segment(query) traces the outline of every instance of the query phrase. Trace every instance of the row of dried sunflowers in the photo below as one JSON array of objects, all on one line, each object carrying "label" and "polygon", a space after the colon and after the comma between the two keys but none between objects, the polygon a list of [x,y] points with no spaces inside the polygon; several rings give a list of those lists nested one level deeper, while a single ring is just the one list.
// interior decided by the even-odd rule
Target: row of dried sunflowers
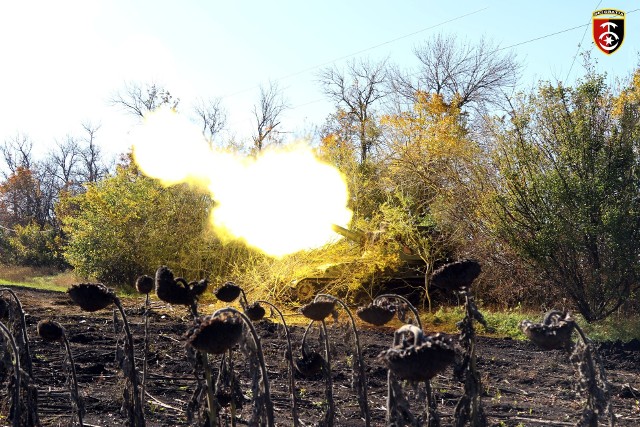
[{"label": "row of dried sunflowers", "polygon": [[[187,422],[213,427],[221,424],[223,416],[236,426],[236,410],[242,405],[243,395],[234,368],[234,351],[243,353],[251,365],[253,409],[249,425],[275,426],[267,372],[259,336],[253,324],[265,317],[268,308],[279,316],[287,340],[288,384],[290,393],[292,425],[298,427],[301,423],[298,411],[295,373],[305,376],[323,375],[325,382],[326,413],[319,424],[330,427],[334,425],[336,416],[331,369],[331,355],[326,320],[330,315],[337,319],[339,307],[347,313],[355,350],[352,366],[352,385],[357,393],[361,417],[366,427],[371,425],[367,393],[367,380],[355,319],[345,302],[331,295],[319,294],[299,311],[311,321],[303,334],[300,357],[294,357],[289,331],[283,315],[275,305],[263,299],[250,304],[241,287],[229,281],[214,291],[215,297],[228,304],[240,300],[241,309],[226,307],[208,316],[198,314],[198,300],[208,287],[207,280],[188,282],[163,265],[156,272],[155,277],[141,276],[136,283],[137,291],[146,295],[144,317],[145,336],[142,376],[135,367],[133,340],[125,312],[116,294],[102,284],[88,283],[71,286],[68,292],[71,299],[85,311],[93,312],[114,305],[121,316],[125,338],[123,351],[117,353],[126,382],[123,392],[123,404],[130,426],[145,426],[144,403],[147,372],[149,294],[154,291],[163,302],[187,306],[193,318],[193,325],[185,335],[186,351],[196,373],[197,385],[187,410]],[[487,426],[481,400],[482,389],[476,364],[474,320],[488,327],[474,300],[470,287],[481,272],[480,264],[472,260],[463,260],[442,266],[431,275],[431,285],[462,294],[465,302],[465,318],[458,324],[460,335],[424,334],[418,311],[405,297],[393,294],[379,295],[368,306],[358,308],[356,314],[361,320],[375,326],[385,325],[396,316],[405,324],[395,332],[392,346],[377,357],[388,369],[386,426],[439,426],[440,422],[430,380],[453,364],[454,374],[464,385],[464,392],[455,409],[454,426]],[[587,402],[580,425],[591,426],[601,416],[607,416],[613,424],[608,395],[608,387],[602,364],[593,346],[569,314],[552,310],[539,325],[526,320],[521,326],[524,333],[543,350],[560,349],[568,351],[580,378],[580,385],[587,394]],[[17,296],[9,289],[1,288],[12,295],[13,300],[0,299],[0,319],[4,320],[13,313],[22,313],[22,332],[15,334],[0,321],[0,328],[12,350],[14,369],[10,418],[15,426],[38,425],[35,391],[30,380],[30,358],[23,313]],[[44,340],[62,343],[67,354],[73,415],[72,423],[83,426],[84,407],[78,389],[71,351],[63,326],[55,322],[43,319],[38,325],[38,333]],[[411,385],[425,404],[425,410],[416,416],[404,394],[406,385]],[[324,348],[323,353],[310,349],[307,340],[313,325],[319,325],[319,336]],[[221,358],[215,381],[210,358],[217,355]],[[572,337],[574,329],[582,340],[574,344]]]}]

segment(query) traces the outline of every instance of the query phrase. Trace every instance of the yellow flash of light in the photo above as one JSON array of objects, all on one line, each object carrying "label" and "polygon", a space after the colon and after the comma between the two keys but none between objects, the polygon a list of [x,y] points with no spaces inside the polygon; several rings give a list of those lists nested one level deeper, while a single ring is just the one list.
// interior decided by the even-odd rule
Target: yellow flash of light
[{"label": "yellow flash of light", "polygon": [[165,185],[188,182],[207,187],[216,202],[211,218],[212,225],[220,235],[241,238],[248,244],[272,256],[279,257],[305,249],[316,248],[336,238],[331,224],[348,225],[352,212],[347,208],[348,194],[346,183],[338,170],[316,158],[308,144],[299,143],[282,148],[266,149],[258,157],[243,157],[228,152],[210,149],[198,129],[173,111],[160,110],[146,115],[144,123],[133,136],[133,151],[135,160],[145,174],[158,179]]}]

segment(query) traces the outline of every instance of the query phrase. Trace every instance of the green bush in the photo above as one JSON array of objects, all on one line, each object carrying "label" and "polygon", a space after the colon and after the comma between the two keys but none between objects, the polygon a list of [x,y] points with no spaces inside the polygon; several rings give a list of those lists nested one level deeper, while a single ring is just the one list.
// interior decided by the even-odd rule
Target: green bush
[{"label": "green bush", "polygon": [[495,226],[498,234],[521,256],[534,266],[536,272],[571,300],[588,323],[604,319],[625,303],[640,286],[640,197],[640,161],[637,154],[640,149],[640,131],[639,110],[640,78],[623,91],[608,87],[604,76],[590,73],[574,87],[544,84],[532,95],[516,106],[510,123],[502,122],[496,135],[498,143],[493,155],[500,179],[496,186],[499,190],[495,200],[498,220]]},{"label": "green bush", "polygon": [[[111,284],[131,284],[139,274],[152,274],[159,265],[170,265],[179,275],[189,270],[198,270],[202,260],[195,259],[206,242],[202,237],[207,225],[211,202],[210,198],[185,185],[164,188],[158,181],[141,175],[131,166],[120,166],[114,175],[88,186],[84,194],[63,198],[56,209],[68,239],[64,255],[78,275]],[[192,271],[189,277],[197,275],[198,271]]]},{"label": "green bush", "polygon": [[24,226],[16,225],[14,230],[4,235],[2,241],[2,250],[4,257],[4,262],[11,264],[22,266],[37,267],[52,267],[58,269],[63,269],[66,265],[61,249],[61,243],[59,234],[55,229],[48,227],[44,229],[33,223]]}]

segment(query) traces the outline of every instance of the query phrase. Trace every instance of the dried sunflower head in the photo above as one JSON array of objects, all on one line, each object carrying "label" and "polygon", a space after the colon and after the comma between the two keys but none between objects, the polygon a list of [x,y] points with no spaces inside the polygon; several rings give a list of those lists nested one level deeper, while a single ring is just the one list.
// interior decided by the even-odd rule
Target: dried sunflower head
[{"label": "dried sunflower head", "polygon": [[359,307],[356,312],[357,316],[362,320],[367,323],[377,326],[381,326],[387,323],[392,319],[395,314],[396,310],[390,307],[374,304],[370,304],[364,307]]},{"label": "dried sunflower head", "polygon": [[172,304],[186,305],[188,306],[193,303],[193,297],[184,279],[175,279],[172,271],[167,266],[162,266],[157,269],[155,276],[155,291],[158,298],[165,302]]},{"label": "dried sunflower head", "polygon": [[316,375],[322,371],[324,360],[321,355],[317,352],[313,351],[309,352],[303,351],[301,357],[294,359],[294,365],[296,369],[302,376],[307,377],[312,377]]},{"label": "dried sunflower head", "polygon": [[58,323],[51,320],[46,319],[40,321],[37,325],[37,333],[43,340],[51,342],[58,342],[62,340],[64,335],[64,330],[62,326]]},{"label": "dried sunflower head", "polygon": [[416,337],[413,343],[404,341],[400,344],[380,353],[379,357],[395,375],[398,379],[412,381],[428,381],[436,375],[444,370],[455,361],[455,352],[454,343],[452,338],[439,333],[432,335]]},{"label": "dried sunflower head", "polygon": [[154,288],[154,279],[147,275],[142,275],[137,278],[135,285],[138,292],[142,294],[147,294],[151,292]]},{"label": "dried sunflower head", "polygon": [[336,316],[335,309],[335,300],[330,301],[315,301],[307,304],[303,306],[300,310],[302,314],[310,320],[319,321],[325,320],[330,314]]},{"label": "dried sunflower head", "polygon": [[458,291],[470,288],[472,283],[477,278],[481,271],[481,266],[477,261],[468,259],[450,263],[443,266],[434,271],[431,277],[431,284],[437,287],[450,290]]},{"label": "dried sunflower head", "polygon": [[197,350],[212,354],[221,354],[230,349],[242,338],[243,324],[240,316],[229,312],[224,312],[214,316],[208,316],[200,320],[199,324],[187,333],[187,344],[191,346]]},{"label": "dried sunflower head", "polygon": [[205,292],[207,288],[209,283],[207,279],[203,279],[199,281],[194,281],[189,283],[192,295],[196,296],[196,297],[201,295]]},{"label": "dried sunflower head", "polygon": [[231,403],[233,400],[233,396],[234,398],[232,391],[227,387],[223,388],[217,388],[215,394],[216,400],[221,407],[228,407]]},{"label": "dried sunflower head", "polygon": [[105,308],[113,303],[115,296],[114,292],[101,283],[84,283],[82,284],[73,285],[67,292],[73,301],[80,306],[83,311],[94,312]]},{"label": "dried sunflower head", "polygon": [[266,311],[258,302],[248,305],[244,310],[244,312],[250,320],[254,321],[258,321],[264,318]]},{"label": "dried sunflower head", "polygon": [[214,292],[214,295],[221,301],[229,303],[234,301],[240,296],[241,292],[241,288],[233,282],[229,281],[225,283]]},{"label": "dried sunflower head", "polygon": [[575,322],[570,314],[557,311],[553,311],[546,314],[543,323],[534,323],[528,320],[524,320],[520,323],[520,327],[523,333],[536,345],[543,350],[569,349],[572,343],[571,337],[575,326]]}]

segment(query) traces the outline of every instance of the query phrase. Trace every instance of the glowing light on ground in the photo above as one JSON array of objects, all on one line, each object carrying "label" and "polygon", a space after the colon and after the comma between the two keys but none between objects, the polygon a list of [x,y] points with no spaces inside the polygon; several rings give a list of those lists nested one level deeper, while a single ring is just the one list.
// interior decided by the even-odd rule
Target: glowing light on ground
[{"label": "glowing light on ground", "polygon": [[346,183],[337,169],[318,160],[308,145],[300,143],[285,147],[265,150],[257,157],[245,157],[222,151],[211,150],[197,128],[176,113],[168,110],[161,110],[147,116],[143,125],[133,136],[134,157],[143,172],[149,176],[160,179],[165,185],[188,182],[207,187],[217,203],[211,218],[212,225],[221,236],[238,238],[270,255],[278,257],[305,249],[319,247],[336,238],[331,224],[348,225],[352,213],[347,207],[348,193]]}]

